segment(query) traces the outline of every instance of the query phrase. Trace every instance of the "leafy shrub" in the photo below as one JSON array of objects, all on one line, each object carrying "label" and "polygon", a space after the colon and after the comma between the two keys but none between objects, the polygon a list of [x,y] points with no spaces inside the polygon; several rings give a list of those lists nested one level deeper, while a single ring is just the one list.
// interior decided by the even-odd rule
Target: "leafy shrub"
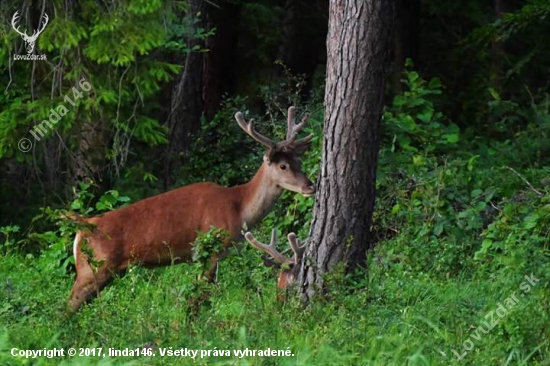
[{"label": "leafy shrub", "polygon": [[417,72],[411,70],[413,63],[408,58],[402,80],[406,90],[401,94],[395,97],[391,106],[384,111],[383,122],[385,138],[391,140],[391,152],[398,148],[412,152],[430,153],[434,151],[447,151],[459,141],[459,131],[456,125],[449,122],[442,112],[435,110],[435,96],[440,96],[442,87],[439,79],[433,78],[428,82],[421,78]]}]

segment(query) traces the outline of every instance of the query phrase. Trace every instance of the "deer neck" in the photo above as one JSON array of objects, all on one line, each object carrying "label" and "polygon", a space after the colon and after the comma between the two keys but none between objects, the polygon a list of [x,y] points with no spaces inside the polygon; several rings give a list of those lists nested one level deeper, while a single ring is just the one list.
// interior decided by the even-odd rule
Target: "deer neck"
[{"label": "deer neck", "polygon": [[244,189],[243,198],[243,202],[241,214],[243,229],[246,222],[246,228],[250,229],[258,223],[271,211],[274,206],[276,201],[282,193],[282,188],[277,185],[267,174],[265,165],[262,165],[253,178],[247,183],[240,187]]}]

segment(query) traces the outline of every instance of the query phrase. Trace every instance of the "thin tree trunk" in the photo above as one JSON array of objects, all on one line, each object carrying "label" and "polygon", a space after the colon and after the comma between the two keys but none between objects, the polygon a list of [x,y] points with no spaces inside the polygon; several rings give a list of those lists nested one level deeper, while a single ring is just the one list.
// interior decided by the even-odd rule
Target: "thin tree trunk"
[{"label": "thin tree trunk", "polygon": [[204,112],[207,119],[213,118],[220,108],[221,101],[225,93],[234,94],[235,78],[234,66],[237,54],[238,30],[241,9],[240,5],[225,1],[220,3],[216,6],[208,3],[205,6],[205,12],[207,19],[207,28],[210,29],[216,28],[215,34],[206,39],[206,48],[208,52],[204,54],[203,92],[204,108]]},{"label": "thin tree trunk", "polygon": [[310,258],[302,266],[300,276],[303,294],[308,301],[317,292],[323,290],[323,274],[328,272],[338,263],[344,261],[348,270],[352,270],[365,263],[367,250],[370,243],[370,228],[375,197],[375,181],[380,135],[380,125],[393,22],[393,1],[356,1],[331,0],[330,7],[329,30],[327,40],[327,81],[325,93],[325,109],[324,146],[313,220],[306,256]]},{"label": "thin tree trunk", "polygon": [[[168,189],[172,183],[172,173],[178,161],[178,155],[189,148],[190,136],[198,131],[200,126],[200,119],[203,110],[202,89],[203,61],[203,54],[199,52],[190,51],[185,60],[184,67],[179,79],[173,89],[171,99],[171,111],[169,121],[170,132],[169,139],[169,143],[165,160],[165,189]],[[189,14],[193,17],[202,12],[204,2],[201,0],[190,0]],[[203,48],[200,40],[192,39],[189,46],[190,49],[197,45]]]},{"label": "thin tree trunk", "polygon": [[101,185],[105,185],[106,178],[103,173],[107,165],[105,154],[105,147],[110,145],[110,130],[106,127],[106,122],[100,118],[93,122],[87,121],[83,122],[80,128],[78,149],[75,153],[75,158],[71,162],[73,173],[74,185],[78,182],[93,181]]},{"label": "thin tree trunk", "polygon": [[[496,39],[491,45],[490,56],[491,60],[490,69],[490,75],[491,87],[499,92],[501,91],[501,76],[503,70],[504,58],[506,51],[506,43]],[[517,3],[512,0],[494,0],[493,7],[495,20],[500,20],[504,14],[513,11],[517,8]]]},{"label": "thin tree trunk", "polygon": [[55,192],[60,188],[62,183],[61,176],[61,147],[59,142],[57,138],[53,137],[46,141],[42,144],[44,152],[44,159],[45,175],[47,184],[49,189]]}]

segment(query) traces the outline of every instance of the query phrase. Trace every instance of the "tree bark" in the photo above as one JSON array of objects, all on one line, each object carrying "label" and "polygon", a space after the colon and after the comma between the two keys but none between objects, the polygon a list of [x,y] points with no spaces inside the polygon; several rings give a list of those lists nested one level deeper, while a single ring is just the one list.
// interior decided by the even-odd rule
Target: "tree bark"
[{"label": "tree bark", "polygon": [[103,174],[108,164],[105,157],[105,147],[110,145],[110,130],[107,122],[100,117],[95,121],[84,121],[80,127],[78,147],[74,157],[71,162],[73,173],[73,181],[72,185],[76,185],[78,182],[93,181],[102,186],[110,180]]},{"label": "tree bark", "polygon": [[[203,61],[203,53],[190,51],[185,59],[184,67],[182,72],[172,91],[169,124],[170,131],[169,140],[165,161],[165,179],[164,184],[166,190],[172,185],[172,173],[174,169],[175,162],[177,162],[177,155],[188,148],[190,136],[198,131],[200,124],[200,119],[203,109],[202,89]],[[191,0],[189,3],[189,13],[193,17],[202,12],[204,4],[203,0]],[[190,49],[197,45],[203,47],[200,40],[192,39],[189,46]]]},{"label": "tree bark", "polygon": [[306,256],[300,272],[301,291],[307,301],[316,293],[323,290],[323,274],[328,272],[338,263],[344,261],[348,272],[365,263],[370,241],[370,228],[375,197],[375,181],[380,135],[380,122],[384,99],[384,90],[389,59],[394,7],[392,1],[365,0],[361,1],[330,0],[329,29],[327,39],[327,81],[325,93],[325,105],[324,146],[313,218]]},{"label": "tree bark", "polygon": [[44,163],[46,181],[48,186],[48,189],[54,192],[58,191],[62,184],[61,175],[61,154],[62,150],[58,140],[53,137],[43,143]]}]

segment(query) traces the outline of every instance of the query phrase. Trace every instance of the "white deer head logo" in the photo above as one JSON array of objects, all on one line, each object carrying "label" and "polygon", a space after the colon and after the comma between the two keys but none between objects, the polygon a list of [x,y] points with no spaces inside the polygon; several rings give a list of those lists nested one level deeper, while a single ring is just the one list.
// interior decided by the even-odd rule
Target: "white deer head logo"
[{"label": "white deer head logo", "polygon": [[39,22],[39,30],[34,30],[32,35],[29,36],[24,32],[19,31],[19,26],[16,25],[19,16],[17,11],[13,16],[11,24],[13,28],[17,33],[21,35],[26,45],[26,50],[29,55],[34,51],[35,43],[38,37],[42,32],[46,26],[49,20],[48,16],[44,12],[44,16],[41,28]]}]

